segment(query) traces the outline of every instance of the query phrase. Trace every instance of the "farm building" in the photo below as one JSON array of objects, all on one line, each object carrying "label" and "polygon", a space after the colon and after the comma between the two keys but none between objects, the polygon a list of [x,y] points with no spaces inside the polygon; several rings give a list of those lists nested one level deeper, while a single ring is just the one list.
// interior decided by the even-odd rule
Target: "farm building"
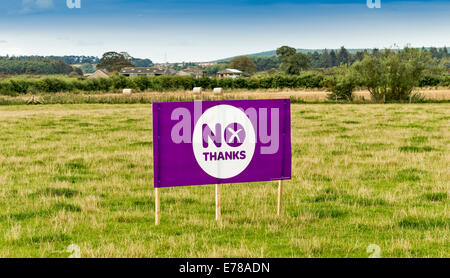
[{"label": "farm building", "polygon": [[94,72],[94,73],[87,76],[89,78],[106,78],[110,76],[111,74],[105,70],[98,70]]},{"label": "farm building", "polygon": [[138,76],[142,75],[153,76],[157,76],[164,75],[164,71],[158,68],[154,67],[126,67],[128,68],[123,68],[120,72],[121,75],[128,76]]},{"label": "farm building", "polygon": [[177,76],[191,76],[195,78],[200,78],[205,76],[206,75],[206,71],[205,70],[195,69],[184,69],[186,70],[181,70],[176,73]]},{"label": "farm building", "polygon": [[226,69],[218,72],[218,76],[221,78],[237,78],[242,76],[243,72],[239,70],[235,69]]}]

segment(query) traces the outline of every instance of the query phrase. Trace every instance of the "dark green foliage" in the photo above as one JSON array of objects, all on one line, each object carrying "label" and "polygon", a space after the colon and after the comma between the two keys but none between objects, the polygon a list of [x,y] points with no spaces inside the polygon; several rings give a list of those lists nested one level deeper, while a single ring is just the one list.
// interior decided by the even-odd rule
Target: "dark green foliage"
[{"label": "dark green foliage", "polygon": [[379,102],[392,101],[407,101],[412,97],[414,88],[420,85],[419,81],[423,79],[427,70],[431,71],[435,66],[435,61],[432,60],[428,52],[407,47],[402,50],[394,51],[387,49],[381,52],[376,56],[366,56],[362,61],[355,63],[352,67],[359,75],[363,85],[368,89],[375,101]]},{"label": "dark green foliage", "polygon": [[[106,92],[117,91],[126,88],[132,88],[138,91],[166,91],[191,90],[195,87],[202,87],[205,89],[211,89],[217,87],[221,87],[225,89],[279,89],[288,88],[292,89],[299,88],[327,88],[332,94],[329,99],[336,100],[336,94],[338,100],[351,100],[350,96],[350,92],[361,85],[359,79],[351,72],[335,73],[326,75],[318,71],[307,71],[297,75],[284,75],[280,74],[268,75],[254,76],[250,78],[239,78],[235,79],[227,78],[222,79],[205,77],[197,79],[190,76],[160,76],[152,77],[148,76],[128,77],[117,75],[107,78],[90,79],[80,78],[47,77],[43,78],[31,78],[27,79],[23,78],[13,78],[0,80],[0,95],[16,96],[19,94],[25,94],[71,92]],[[447,83],[450,83],[450,77],[447,77]]]},{"label": "dark green foliage", "polygon": [[100,63],[97,66],[98,69],[105,69],[111,72],[118,71],[125,67],[134,67],[134,65],[129,61],[133,59],[132,57],[128,58],[124,56],[124,54],[111,51],[112,52],[107,52],[102,55],[104,56],[100,59]]},{"label": "dark green foliage", "polygon": [[33,57],[27,58],[19,58],[15,57],[7,58],[0,57],[0,74],[60,74],[68,74],[74,71],[74,68],[63,61],[59,60],[55,60],[42,58]]},{"label": "dark green foliage", "polygon": [[205,77],[197,79],[189,76],[160,76],[152,77],[148,76],[128,77],[117,75],[107,78],[100,78],[96,79],[48,77],[41,79],[9,79],[0,81],[0,94],[5,95],[13,95],[31,93],[81,92],[105,92],[127,88],[132,88],[139,91],[164,91],[191,90],[195,87],[202,87],[206,89],[211,89],[217,87],[221,87],[225,89],[259,89],[282,88],[321,88],[324,77],[322,73],[306,72],[300,75],[278,75],[258,77],[233,79],[227,78],[222,79]]},{"label": "dark green foliage", "polygon": [[281,68],[284,73],[291,75],[298,75],[303,70],[308,68],[310,63],[310,59],[306,54],[300,53],[296,53],[296,49],[286,46],[281,46],[276,52],[279,57],[280,55],[281,63]]},{"label": "dark green foliage", "polygon": [[250,74],[255,72],[256,70],[256,65],[252,59],[248,57],[244,56],[240,56],[232,59],[229,63],[229,67],[232,68],[237,69]]},{"label": "dark green foliage", "polygon": [[352,101],[353,99],[353,92],[360,83],[358,77],[354,71],[350,67],[350,69],[345,66],[341,66],[343,67],[338,68],[335,74],[325,77],[324,84],[331,93],[328,96],[329,99],[339,101],[337,100]]}]

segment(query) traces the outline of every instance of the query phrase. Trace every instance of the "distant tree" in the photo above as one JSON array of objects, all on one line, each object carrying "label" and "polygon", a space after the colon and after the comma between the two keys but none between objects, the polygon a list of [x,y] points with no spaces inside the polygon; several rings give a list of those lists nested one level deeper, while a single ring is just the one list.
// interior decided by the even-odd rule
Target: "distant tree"
[{"label": "distant tree", "polygon": [[378,56],[380,52],[378,48],[374,48],[372,51],[372,55],[374,56]]},{"label": "distant tree", "polygon": [[81,70],[85,73],[93,73],[95,72],[95,68],[92,64],[86,63],[87,64],[82,64],[80,67]]},{"label": "distant tree", "polygon": [[154,66],[154,62],[153,64],[152,60],[148,59],[133,58],[133,60],[131,62],[134,66],[139,67],[150,67]]},{"label": "distant tree", "polygon": [[379,102],[388,101],[404,101],[413,96],[413,91],[423,77],[427,69],[432,70],[434,63],[429,52],[427,51],[416,49],[406,47],[402,50],[395,52],[388,49],[381,52],[376,56],[365,56],[363,60],[354,64],[352,67],[358,75],[363,85],[366,86],[374,99]]},{"label": "distant tree", "polygon": [[326,89],[331,93],[327,96],[331,100],[336,100],[353,101],[353,93],[359,83],[358,79],[358,75],[356,74],[355,70],[348,66],[344,65],[333,69],[333,75],[327,76],[324,81],[324,85],[328,88]]},{"label": "distant tree", "polygon": [[53,60],[45,58],[35,57],[11,57],[9,58],[0,58],[0,74],[68,74],[74,70],[74,68],[63,61],[59,60]]},{"label": "distant tree", "polygon": [[440,63],[443,67],[444,69],[449,70],[450,70],[450,57],[445,57],[447,58],[443,58]]},{"label": "distant tree", "polygon": [[321,67],[326,68],[332,67],[332,64],[331,57],[327,49],[324,49],[324,50],[321,56]]},{"label": "distant tree", "polygon": [[338,61],[336,53],[334,50],[331,50],[330,55],[331,67],[333,67],[338,65]]},{"label": "distant tree", "polygon": [[104,54],[100,61],[100,62],[97,66],[98,69],[105,69],[110,72],[119,71],[123,68],[126,67],[134,67],[134,65],[121,54],[116,52],[111,51]]},{"label": "distant tree", "polygon": [[236,57],[232,59],[229,63],[230,68],[234,68],[242,71],[246,73],[254,73],[256,70],[256,66],[252,59],[248,57],[244,56],[239,56],[241,57]]},{"label": "distant tree", "polygon": [[305,69],[309,67],[310,61],[307,55],[300,53],[296,53],[296,49],[288,46],[282,46],[276,50],[277,55],[281,57],[281,68],[286,74],[290,74],[292,75],[296,74],[300,74],[301,70]]},{"label": "distant tree", "polygon": [[360,61],[365,57],[363,56],[368,55],[367,50],[363,50],[365,51],[359,51],[355,54],[354,61],[354,62],[356,61]]},{"label": "distant tree", "polygon": [[130,62],[134,60],[134,58],[127,52],[124,51],[119,53],[127,60],[130,61]]},{"label": "distant tree", "polygon": [[322,67],[321,64],[321,55],[316,51],[315,50],[312,54],[308,55],[308,56],[310,60],[310,66],[314,68],[318,68]]},{"label": "distant tree", "polygon": [[431,47],[429,50],[430,53],[432,58],[438,58],[438,51],[435,47]]},{"label": "distant tree", "polygon": [[350,59],[350,55],[346,48],[343,45],[338,52],[337,56],[338,64],[349,64]]},{"label": "distant tree", "polygon": [[276,50],[276,54],[282,58],[282,59],[286,57],[291,56],[295,54],[296,54],[296,49],[288,46],[282,46]]},{"label": "distant tree", "polygon": [[72,74],[73,72],[80,76],[84,75],[83,74],[83,70],[81,68],[77,67],[73,67],[72,66],[73,70]]},{"label": "distant tree", "polygon": [[281,62],[279,58],[275,56],[271,56],[273,57],[257,57],[253,58],[253,60],[256,66],[256,70],[259,71],[265,71],[273,69],[276,69],[280,67]]},{"label": "distant tree", "polygon": [[206,68],[207,74],[210,75],[215,75],[220,71],[225,69],[229,67],[228,63],[219,63],[214,65],[208,66]]},{"label": "distant tree", "polygon": [[296,75],[300,74],[301,71],[308,68],[309,66],[309,59],[307,55],[300,53],[296,53],[296,54],[288,56],[289,57],[284,58],[282,63],[281,65],[281,69],[287,74]]},{"label": "distant tree", "polygon": [[449,56],[448,54],[448,50],[446,46],[444,46],[441,51],[442,51],[443,54],[443,58],[445,58]]}]

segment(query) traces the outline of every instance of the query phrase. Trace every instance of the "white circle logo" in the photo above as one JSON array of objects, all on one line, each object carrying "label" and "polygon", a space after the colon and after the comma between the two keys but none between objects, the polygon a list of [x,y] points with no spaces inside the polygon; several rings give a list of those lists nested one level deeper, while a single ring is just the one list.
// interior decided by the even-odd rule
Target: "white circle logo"
[{"label": "white circle logo", "polygon": [[195,126],[193,134],[193,150],[196,160],[200,166],[206,173],[215,178],[226,179],[234,177],[243,172],[250,163],[254,155],[256,140],[255,132],[251,122],[244,112],[237,108],[229,105],[218,105],[207,110],[199,119]]}]

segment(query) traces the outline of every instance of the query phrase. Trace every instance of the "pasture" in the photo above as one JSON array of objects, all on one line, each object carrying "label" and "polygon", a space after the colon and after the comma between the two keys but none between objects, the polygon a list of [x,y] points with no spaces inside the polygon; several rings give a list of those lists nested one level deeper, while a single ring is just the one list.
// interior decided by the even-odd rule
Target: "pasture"
[{"label": "pasture", "polygon": [[382,257],[450,257],[450,214],[449,210],[450,172],[450,104],[292,104],[293,180],[285,182],[283,217],[276,218],[277,182],[222,185],[222,224],[215,223],[214,186],[205,186],[161,189],[162,217],[160,226],[154,226],[154,192],[152,182],[152,113],[150,104],[78,104],[0,107],[0,257],[68,257],[66,250],[70,244],[80,245],[82,257],[368,257],[366,250],[370,244],[380,245]]}]

